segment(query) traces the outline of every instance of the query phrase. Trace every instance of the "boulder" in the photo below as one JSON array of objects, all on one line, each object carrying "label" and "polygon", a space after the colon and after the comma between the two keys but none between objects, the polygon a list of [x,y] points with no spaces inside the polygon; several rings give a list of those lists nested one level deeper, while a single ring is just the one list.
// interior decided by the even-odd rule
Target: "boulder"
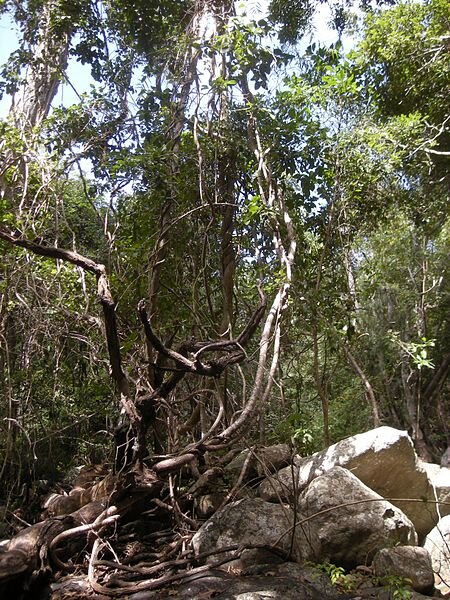
[{"label": "boulder", "polygon": [[302,458],[298,455],[293,458],[292,465],[283,468],[273,475],[265,478],[260,484],[258,488],[258,495],[264,500],[270,502],[288,502],[293,505],[295,499],[307,486],[314,478],[324,473],[326,471],[321,469],[318,462],[314,463],[312,459],[320,454],[316,453],[312,457]]},{"label": "boulder", "polygon": [[385,548],[381,549],[376,555],[373,561],[373,566],[375,573],[378,577],[395,576],[405,578],[410,580],[412,588],[417,591],[427,593],[433,590],[434,582],[434,577],[431,559],[429,552],[425,548],[414,546],[398,546],[400,547]]},{"label": "boulder", "polygon": [[257,451],[257,459],[256,468],[258,476],[263,477],[268,474],[277,472],[280,469],[286,466],[291,462],[292,452],[288,444],[278,444],[262,448]]},{"label": "boulder", "polygon": [[194,506],[195,514],[198,518],[202,519],[207,518],[214,514],[217,511],[224,501],[226,497],[226,492],[219,492],[217,493],[207,494],[199,496],[194,499]]},{"label": "boulder", "polygon": [[441,519],[437,525],[427,536],[425,540],[424,547],[430,553],[435,581],[435,588],[443,594],[450,594],[450,514]]},{"label": "boulder", "polygon": [[[292,547],[292,555],[295,560],[306,558],[304,550],[304,540],[298,531],[292,532],[292,526],[294,522],[294,512],[289,508],[284,506],[266,502],[260,499],[245,499],[234,502],[217,511],[196,533],[193,538],[192,543],[196,555],[212,552],[231,546],[242,547],[253,545],[262,545],[275,548],[281,551],[285,558],[290,554]],[[226,563],[225,568],[232,568],[238,571],[252,564],[277,562],[277,554],[265,549],[251,549],[242,551],[240,559],[231,563]],[[231,556],[233,552],[225,552],[207,557],[206,562],[211,563],[222,557]]]},{"label": "boulder", "polygon": [[[350,470],[364,483],[373,490],[390,501],[404,512],[413,523],[421,540],[434,527],[438,520],[438,515],[435,505],[435,493],[425,469],[418,459],[411,440],[406,431],[402,431],[384,426],[343,440],[318,453],[304,459],[297,457],[294,462],[295,470],[288,467],[262,482],[259,488],[260,497],[267,501],[291,500],[294,494],[302,491],[315,478],[325,473],[337,465]],[[406,497],[415,501],[407,502],[399,500]]]},{"label": "boulder", "polygon": [[438,507],[440,519],[441,518],[450,514],[450,468],[444,467],[430,463],[421,462],[420,464],[426,471],[431,484],[435,491],[435,498],[439,503]]},{"label": "boulder", "polygon": [[441,463],[440,463],[442,467],[450,467],[450,447],[448,447],[443,454],[441,458]]},{"label": "boulder", "polygon": [[[276,472],[290,463],[292,455],[289,445],[285,444],[277,444],[266,447],[259,447],[243,450],[227,464],[224,470],[226,475],[228,475],[234,483],[239,477],[245,464],[247,471],[242,482],[247,482],[256,477],[263,477],[271,473]],[[249,454],[253,455],[247,461]]]},{"label": "boulder", "polygon": [[298,511],[303,521],[299,526],[309,542],[313,558],[317,563],[330,562],[346,568],[352,568],[358,565],[370,564],[377,551],[384,547],[397,544],[408,545],[417,545],[417,536],[413,525],[404,513],[365,485],[349,471],[341,467],[335,467],[326,473],[314,479],[299,498]]},{"label": "boulder", "polygon": [[[231,460],[224,468],[224,474],[227,479],[231,481],[231,485],[233,485],[241,475],[242,471],[245,466],[246,472],[244,475],[243,482],[247,482],[256,476],[256,459],[253,449],[244,449]],[[252,456],[249,457],[250,453]]]},{"label": "boulder", "polygon": [[210,569],[199,576],[195,576],[180,584],[175,583],[155,591],[146,591],[130,595],[130,600],[198,600],[202,599],[229,600],[348,600],[349,596],[341,593],[330,582],[326,575],[311,567],[290,562],[279,565],[271,565],[269,570],[268,565],[258,565],[241,576],[234,573]]},{"label": "boulder", "polygon": [[82,600],[91,597],[92,589],[86,576],[72,576],[61,577],[59,580],[50,584],[49,596],[53,600],[66,600],[69,598],[75,598],[78,600]]}]

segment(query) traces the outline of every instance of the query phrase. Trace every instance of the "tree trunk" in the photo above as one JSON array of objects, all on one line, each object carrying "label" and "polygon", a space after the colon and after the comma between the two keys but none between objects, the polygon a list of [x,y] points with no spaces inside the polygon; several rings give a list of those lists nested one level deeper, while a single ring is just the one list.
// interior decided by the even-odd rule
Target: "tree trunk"
[{"label": "tree trunk", "polygon": [[417,372],[409,366],[409,356],[402,348],[401,353],[401,374],[406,411],[408,423],[411,429],[411,434],[417,453],[425,462],[432,462],[432,457],[427,445],[420,422],[420,406],[418,397],[419,389],[419,385]]},{"label": "tree trunk", "polygon": [[[36,158],[36,133],[49,113],[51,105],[67,66],[68,54],[71,38],[74,32],[72,24],[73,20],[62,14],[60,3],[56,0],[44,0],[38,14],[36,6],[29,12],[27,22],[23,25],[24,37],[22,44],[29,52],[31,58],[26,66],[26,71],[17,91],[13,95],[9,116],[9,120],[17,129],[24,147],[6,146],[6,141],[0,142],[0,149],[3,155],[2,175],[8,170],[13,169],[8,177],[0,177],[0,192],[2,197],[6,197],[20,214],[29,207],[32,201],[28,196],[30,162],[42,160]],[[45,178],[45,170],[41,170],[40,177]]]},{"label": "tree trunk", "polygon": [[381,420],[379,412],[379,406],[372,386],[370,382],[362,369],[351,352],[348,346],[344,346],[344,350],[347,357],[351,365],[355,372],[361,380],[365,390],[366,397],[371,407],[372,413],[372,417],[373,427],[379,427],[381,424]]}]

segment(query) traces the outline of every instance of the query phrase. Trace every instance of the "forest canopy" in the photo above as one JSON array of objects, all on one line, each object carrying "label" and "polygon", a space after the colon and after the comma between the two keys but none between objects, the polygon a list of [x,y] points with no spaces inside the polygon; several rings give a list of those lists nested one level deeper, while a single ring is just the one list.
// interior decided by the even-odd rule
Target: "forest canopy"
[{"label": "forest canopy", "polygon": [[[0,463],[2,504],[15,508],[28,499],[37,481],[56,481],[73,465],[106,461],[116,472],[158,457],[206,456],[249,444],[289,442],[304,454],[382,423],[409,431],[420,457],[437,460],[450,442],[449,208],[450,156],[450,6],[447,0],[329,5],[335,42],[324,44],[311,32],[314,16],[324,3],[274,0],[263,10],[225,0],[23,0],[5,0],[0,9],[16,22],[20,44],[1,69],[0,92],[12,99],[9,113],[0,121],[0,371]],[[78,87],[67,75],[68,64],[76,60],[90,70],[93,85],[72,104],[61,103],[60,86]]]}]

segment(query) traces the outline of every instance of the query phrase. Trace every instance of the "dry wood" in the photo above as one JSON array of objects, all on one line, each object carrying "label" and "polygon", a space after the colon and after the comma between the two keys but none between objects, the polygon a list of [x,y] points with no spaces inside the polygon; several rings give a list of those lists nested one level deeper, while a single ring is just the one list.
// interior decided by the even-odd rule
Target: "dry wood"
[{"label": "dry wood", "polygon": [[[78,502],[97,496],[96,500],[68,514],[50,517],[34,525],[24,528],[10,541],[5,552],[0,554],[0,598],[12,581],[23,588],[27,587],[30,582],[51,572],[52,567],[67,569],[65,562],[78,553],[86,543],[86,534],[93,530],[98,530],[135,511],[141,511],[142,502],[147,507],[152,498],[159,496],[163,484],[150,469],[137,467],[119,476],[110,476],[86,490],[74,490],[75,494],[64,497],[68,499],[73,498]],[[58,508],[62,508],[62,502],[58,501]],[[70,508],[70,502],[65,508]],[[98,498],[102,494],[102,501]]]}]

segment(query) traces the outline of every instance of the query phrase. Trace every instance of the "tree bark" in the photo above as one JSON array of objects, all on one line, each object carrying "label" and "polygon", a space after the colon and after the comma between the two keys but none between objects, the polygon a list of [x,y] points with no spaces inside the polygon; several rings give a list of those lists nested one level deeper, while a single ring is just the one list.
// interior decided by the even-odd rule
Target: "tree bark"
[{"label": "tree bark", "polygon": [[356,360],[354,356],[351,352],[348,346],[344,346],[344,350],[347,357],[352,367],[360,379],[364,387],[367,398],[371,407],[372,413],[372,417],[373,427],[379,427],[381,424],[381,420],[379,412],[379,408],[375,393],[371,384],[364,372]]},{"label": "tree bark", "polygon": [[10,116],[19,131],[29,133],[35,128],[40,126],[49,113],[50,107],[66,69],[70,42],[74,31],[73,26],[74,18],[69,18],[61,13],[61,3],[56,0],[45,0],[42,4],[38,18],[36,14],[29,14],[29,21],[36,19],[38,28],[32,33],[36,41],[30,44],[32,58],[27,68],[25,78],[19,89],[13,96]]}]

